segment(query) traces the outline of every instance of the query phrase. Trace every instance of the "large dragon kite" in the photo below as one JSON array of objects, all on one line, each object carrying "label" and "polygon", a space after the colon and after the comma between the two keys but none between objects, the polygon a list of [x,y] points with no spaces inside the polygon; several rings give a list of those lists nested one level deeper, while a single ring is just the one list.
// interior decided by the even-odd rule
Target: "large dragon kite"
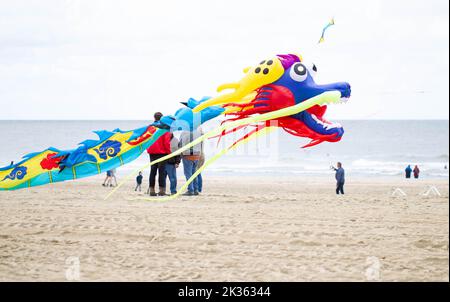
[{"label": "large dragon kite", "polygon": [[230,146],[218,152],[204,164],[181,189],[178,194],[182,193],[189,183],[204,169],[228,151],[253,138],[278,127],[295,136],[310,138],[312,140],[305,147],[310,147],[323,142],[337,142],[342,138],[344,131],[341,125],[327,121],[324,117],[328,105],[345,101],[352,95],[350,85],[344,82],[322,85],[315,83],[314,76],[317,71],[316,65],[307,65],[299,54],[275,55],[262,61],[257,65],[244,70],[245,76],[238,82],[221,85],[217,91],[231,90],[212,98],[204,98],[200,100],[191,99],[173,115],[165,116],[158,122],[130,131],[96,131],[98,140],[87,140],[80,143],[78,148],[71,150],[60,150],[52,148],[26,155],[21,162],[0,169],[0,190],[12,190],[32,187],[52,183],[88,177],[119,167],[136,159],[164,133],[182,130],[192,130],[209,120],[225,114],[226,119],[220,126],[206,133],[199,138],[169,155],[149,164],[152,165],[176,155],[207,139],[222,136],[245,127],[251,127],[251,131]]}]

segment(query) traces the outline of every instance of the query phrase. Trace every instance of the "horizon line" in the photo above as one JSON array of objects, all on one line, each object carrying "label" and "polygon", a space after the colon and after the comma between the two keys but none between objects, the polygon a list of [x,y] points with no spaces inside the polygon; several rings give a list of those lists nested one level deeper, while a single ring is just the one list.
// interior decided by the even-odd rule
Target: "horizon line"
[{"label": "horizon line", "polygon": [[[60,122],[69,121],[67,122],[74,121],[129,121],[127,122],[134,121],[150,121],[153,119],[0,119],[0,122],[17,121],[56,121]],[[415,118],[393,119],[386,118],[374,119],[353,119],[334,119],[341,121],[450,121],[449,118],[425,118],[419,119]]]}]

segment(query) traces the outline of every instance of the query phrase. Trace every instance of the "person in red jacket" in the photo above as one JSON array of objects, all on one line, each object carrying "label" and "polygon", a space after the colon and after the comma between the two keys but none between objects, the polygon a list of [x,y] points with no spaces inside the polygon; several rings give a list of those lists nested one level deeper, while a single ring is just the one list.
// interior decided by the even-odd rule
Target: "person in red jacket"
[{"label": "person in red jacket", "polygon": [[419,178],[419,175],[420,171],[418,166],[416,164],[413,170],[414,178],[417,179]]},{"label": "person in red jacket", "polygon": [[[151,166],[149,181],[149,188],[148,193],[152,196],[162,196],[166,195],[166,179],[167,175],[166,171],[165,162],[161,162]],[[167,132],[155,141],[147,150],[150,158],[150,162],[152,162],[171,153],[170,141],[171,139],[171,133]],[[155,122],[160,120],[163,115],[159,112],[156,112],[154,115]],[[156,178],[157,174],[158,174],[159,193],[157,195],[155,189]],[[156,127],[153,131],[156,131]]]}]

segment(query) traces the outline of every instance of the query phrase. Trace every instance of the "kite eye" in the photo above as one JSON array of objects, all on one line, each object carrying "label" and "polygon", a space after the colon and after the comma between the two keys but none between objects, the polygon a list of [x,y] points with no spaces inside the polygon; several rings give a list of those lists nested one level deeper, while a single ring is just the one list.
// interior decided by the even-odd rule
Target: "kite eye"
[{"label": "kite eye", "polygon": [[308,75],[308,72],[306,67],[301,63],[296,63],[298,64],[293,65],[290,71],[290,75],[293,80],[298,82],[302,82],[306,80]]},{"label": "kite eye", "polygon": [[308,67],[308,70],[311,75],[313,78],[314,79],[317,73],[317,69],[318,70],[315,64],[311,63]]}]

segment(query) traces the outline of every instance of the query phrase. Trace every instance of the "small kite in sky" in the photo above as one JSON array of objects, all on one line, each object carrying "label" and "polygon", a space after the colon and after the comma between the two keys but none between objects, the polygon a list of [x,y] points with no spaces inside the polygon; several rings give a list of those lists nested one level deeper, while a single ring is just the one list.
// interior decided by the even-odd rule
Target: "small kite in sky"
[{"label": "small kite in sky", "polygon": [[333,17],[328,24],[323,28],[321,37],[318,43],[319,44],[323,42],[324,42],[325,33],[328,28],[334,25],[335,25],[335,21]]}]

